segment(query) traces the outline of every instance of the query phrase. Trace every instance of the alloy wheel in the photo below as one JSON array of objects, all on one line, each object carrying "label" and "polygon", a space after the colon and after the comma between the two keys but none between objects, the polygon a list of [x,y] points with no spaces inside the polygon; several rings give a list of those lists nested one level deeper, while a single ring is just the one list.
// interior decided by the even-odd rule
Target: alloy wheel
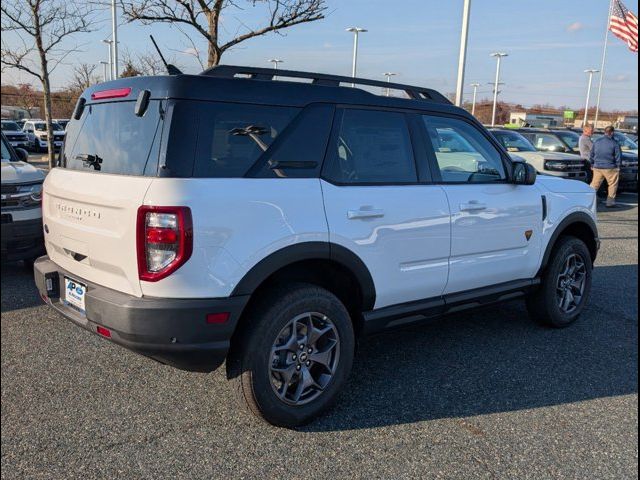
[{"label": "alloy wheel", "polygon": [[270,383],[278,398],[286,404],[297,406],[311,402],[320,396],[330,383],[336,371],[340,355],[340,340],[338,332],[334,324],[326,315],[315,312],[308,312],[297,316],[287,323],[278,335],[271,349],[270,366]]},{"label": "alloy wheel", "polygon": [[558,305],[563,313],[567,314],[571,314],[581,305],[584,295],[587,276],[587,269],[584,261],[581,255],[575,253],[568,256],[558,277],[556,288]]}]

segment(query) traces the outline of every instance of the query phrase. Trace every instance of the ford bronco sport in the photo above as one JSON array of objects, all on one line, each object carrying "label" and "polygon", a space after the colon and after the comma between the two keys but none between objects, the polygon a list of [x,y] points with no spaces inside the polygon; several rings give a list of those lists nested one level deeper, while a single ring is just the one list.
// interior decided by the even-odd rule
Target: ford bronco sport
[{"label": "ford bronco sport", "polygon": [[[248,410],[276,425],[293,426],[308,422],[333,403],[349,375],[358,337],[468,308],[523,296],[535,321],[555,327],[566,327],[580,316],[590,294],[593,263],[598,250],[595,193],[585,184],[553,177],[537,177],[532,165],[511,161],[506,150],[471,116],[431,89],[346,77],[246,67],[220,66],[195,75],[126,78],[94,86],[83,94],[69,123],[60,162],[46,177],[43,202],[46,254],[35,263],[35,279],[42,299],[74,323],[117,344],[178,368],[208,372],[226,362],[226,370]],[[350,84],[403,90],[408,98],[379,96]],[[465,149],[455,149],[451,138],[463,139]]]}]

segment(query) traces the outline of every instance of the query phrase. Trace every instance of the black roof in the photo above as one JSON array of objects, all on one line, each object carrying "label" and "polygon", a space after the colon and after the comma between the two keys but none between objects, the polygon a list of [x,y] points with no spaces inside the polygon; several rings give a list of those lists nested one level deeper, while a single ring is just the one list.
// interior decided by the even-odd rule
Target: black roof
[{"label": "black roof", "polygon": [[[198,75],[172,75],[123,78],[95,85],[86,90],[82,96],[89,103],[97,103],[101,100],[91,100],[92,93],[109,89],[129,87],[133,90],[126,98],[103,100],[109,102],[120,100],[135,100],[141,90],[150,90],[152,99],[183,99],[207,101],[218,101],[302,107],[312,103],[332,103],[387,107],[460,114],[471,117],[466,111],[451,104],[449,100],[437,91],[428,88],[374,80],[304,72],[246,67],[228,66],[224,65],[207,70]],[[352,88],[351,83],[373,87],[388,88],[405,91],[409,98],[390,97],[374,94],[361,88]],[[286,80],[288,78],[308,80],[306,82]]]}]

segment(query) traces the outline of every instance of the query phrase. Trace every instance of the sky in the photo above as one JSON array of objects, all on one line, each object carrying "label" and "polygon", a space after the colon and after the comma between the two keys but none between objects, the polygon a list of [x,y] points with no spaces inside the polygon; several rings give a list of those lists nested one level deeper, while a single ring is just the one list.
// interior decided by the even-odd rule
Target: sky
[{"label": "sky", "polygon": [[[396,81],[434,88],[445,94],[455,91],[463,0],[327,0],[327,19],[286,29],[282,35],[272,34],[250,40],[225,53],[221,63],[269,67],[268,60],[275,57],[283,59],[282,68],[350,75],[353,37],[344,28],[357,25],[369,30],[360,37],[358,76],[384,79],[383,72],[397,72]],[[464,98],[470,99],[472,89],[467,85],[480,82],[479,98],[490,98],[496,62],[489,54],[495,51],[507,52],[509,56],[503,61],[501,99],[525,105],[546,104],[583,108],[588,84],[585,69],[600,68],[608,11],[608,0],[472,0]],[[629,51],[623,42],[610,35],[602,103],[604,109],[634,110],[638,108],[638,55]],[[134,23],[119,25],[119,46],[133,52],[150,52],[152,48],[148,34],[153,33],[166,57],[170,57],[187,73],[200,73],[200,65],[187,53],[194,48],[175,27],[163,23],[148,27]],[[75,36],[81,51],[67,58],[65,64],[58,67],[51,78],[54,89],[63,87],[68,81],[74,61],[94,64],[107,59],[107,46],[100,41],[110,36],[110,15],[107,9],[95,13],[100,20],[94,32]],[[222,20],[222,35],[227,39],[248,26],[257,27],[265,18],[263,9],[252,7],[250,0],[240,0],[243,10],[228,8]],[[199,34],[185,28],[198,49],[206,56],[206,43]],[[28,80],[16,72],[5,72],[1,82],[8,83]],[[627,7],[638,14],[638,0],[623,0]],[[17,40],[7,35],[8,42]]]}]

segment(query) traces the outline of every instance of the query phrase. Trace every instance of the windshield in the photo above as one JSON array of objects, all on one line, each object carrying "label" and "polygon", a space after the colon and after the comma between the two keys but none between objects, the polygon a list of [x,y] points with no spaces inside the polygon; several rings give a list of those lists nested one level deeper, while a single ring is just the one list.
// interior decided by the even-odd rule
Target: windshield
[{"label": "windshield", "polygon": [[3,135],[2,139],[1,144],[1,158],[2,162],[8,162],[12,160],[11,157],[9,149]]},{"label": "windshield", "polygon": [[438,150],[440,152],[472,153],[476,153],[476,151],[467,140],[458,133],[452,129],[446,128],[438,128],[436,130],[438,138],[432,140],[437,140]]},{"label": "windshield", "polygon": [[17,123],[13,122],[3,121],[1,125],[1,129],[3,130],[10,131],[19,131],[20,129]]},{"label": "windshield", "polygon": [[570,131],[558,131],[557,134],[570,148],[575,149],[579,148],[579,141],[580,137],[577,133]]},{"label": "windshield", "polygon": [[[46,123],[42,122],[39,122],[34,124],[35,130],[40,131],[46,131]],[[53,131],[57,131],[64,130],[59,124],[55,123],[52,124]]]},{"label": "windshield", "polygon": [[495,131],[492,132],[498,141],[510,152],[535,152],[536,150],[534,146],[523,136],[516,132],[509,132]]},{"label": "windshield", "polygon": [[567,147],[556,135],[548,133],[526,133],[525,137],[529,138],[534,145],[538,150],[551,151],[558,151],[562,152],[566,151]]}]

